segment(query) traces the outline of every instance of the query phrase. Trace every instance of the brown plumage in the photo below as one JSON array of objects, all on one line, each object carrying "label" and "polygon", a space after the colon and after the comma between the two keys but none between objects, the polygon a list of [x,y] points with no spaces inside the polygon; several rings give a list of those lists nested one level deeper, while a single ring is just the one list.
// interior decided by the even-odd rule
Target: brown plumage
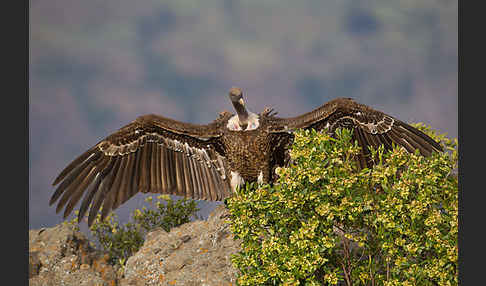
[{"label": "brown plumage", "polygon": [[381,112],[347,98],[335,99],[310,112],[291,118],[279,118],[268,108],[258,115],[247,111],[240,88],[231,88],[230,97],[237,114],[222,112],[217,120],[205,125],[188,124],[156,115],[144,115],[110,135],[82,154],[66,167],[54,181],[53,185],[59,184],[50,201],[51,205],[59,200],[56,213],[64,207],[64,219],[70,214],[77,203],[81,201],[79,216],[81,219],[87,212],[90,226],[102,206],[102,218],[139,192],[146,192],[176,195],[205,200],[222,200],[228,197],[245,181],[273,182],[276,176],[274,171],[277,166],[285,166],[289,160],[288,151],[293,139],[292,132],[299,128],[320,130],[325,129],[332,133],[341,126],[353,130],[353,137],[363,149],[357,160],[361,167],[372,167],[368,146],[384,145],[385,149],[391,149],[393,143],[401,146],[411,153],[418,149],[422,155],[428,156],[435,151],[442,151],[442,147],[428,136],[407,124]]}]

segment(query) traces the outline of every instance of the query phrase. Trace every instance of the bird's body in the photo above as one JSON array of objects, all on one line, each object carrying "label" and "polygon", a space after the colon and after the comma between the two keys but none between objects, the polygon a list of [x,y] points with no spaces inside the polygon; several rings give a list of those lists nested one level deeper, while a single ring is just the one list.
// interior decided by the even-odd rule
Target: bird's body
[{"label": "bird's body", "polygon": [[[259,176],[263,176],[263,182],[270,182],[272,178],[272,168],[274,164],[272,158],[281,146],[278,141],[284,139],[280,136],[272,133],[268,130],[267,121],[263,114],[262,123],[257,129],[240,131],[225,130],[224,136],[222,136],[222,142],[226,151],[226,157],[229,167],[232,171],[237,172],[245,181],[250,182],[257,181]],[[292,136],[284,136],[289,143]]]},{"label": "bird's body", "polygon": [[276,179],[275,168],[289,163],[289,149],[292,143],[294,131],[300,128],[307,129],[326,130],[332,134],[338,127],[347,127],[353,131],[353,137],[363,149],[357,159],[360,167],[368,167],[372,164],[367,146],[384,145],[385,149],[391,149],[393,142],[411,152],[417,149],[426,157],[434,151],[441,151],[442,147],[428,136],[411,126],[381,112],[347,98],[337,98],[312,111],[293,118],[280,118],[267,109],[257,115],[246,109],[240,88],[231,88],[230,97],[237,114],[222,112],[217,120],[205,125],[188,124],[156,115],[144,115],[110,135],[77,158],[62,171],[53,183],[59,185],[51,199],[51,204],[58,200],[57,213],[65,206],[64,217],[68,216],[83,196],[79,216],[84,217],[90,205],[88,224],[92,223],[98,211],[102,207],[102,218],[139,192],[163,193],[207,200],[222,200],[230,196],[244,182],[272,182]]}]

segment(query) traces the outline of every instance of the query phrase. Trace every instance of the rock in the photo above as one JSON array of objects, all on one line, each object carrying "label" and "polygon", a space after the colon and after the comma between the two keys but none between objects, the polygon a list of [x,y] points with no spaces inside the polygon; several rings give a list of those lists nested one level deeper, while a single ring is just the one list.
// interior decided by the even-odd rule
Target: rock
[{"label": "rock", "polygon": [[93,249],[84,235],[69,225],[60,224],[55,227],[29,231],[29,285],[119,285],[125,286],[152,285],[187,285],[191,286],[208,285],[235,285],[237,270],[232,267],[230,256],[240,250],[240,242],[233,239],[229,226],[225,221],[228,217],[228,212],[224,205],[219,205],[210,215],[207,221],[195,221],[184,224],[167,232],[162,229],[156,229],[147,234],[143,245],[140,250],[128,259],[124,268],[116,268],[108,264],[108,256],[100,251]]},{"label": "rock", "polygon": [[32,252],[29,252],[29,278],[39,274],[40,266],[41,268],[41,263],[38,256],[38,252],[36,251]]},{"label": "rock", "polygon": [[182,225],[173,229],[168,233],[160,229],[153,231],[147,235],[144,244],[138,252],[128,259],[125,268],[124,277],[119,284],[125,286],[133,285],[235,285],[237,270],[232,267],[231,260],[231,255],[239,250],[240,242],[233,239],[229,226],[224,221],[227,215],[227,211],[223,204],[214,210],[206,221],[196,221]]},{"label": "rock", "polygon": [[66,224],[60,224],[55,227],[29,231],[29,285],[101,285],[117,285],[117,280],[116,273],[112,266],[107,263],[107,256],[91,247],[86,237],[80,232],[75,230],[73,226]]}]

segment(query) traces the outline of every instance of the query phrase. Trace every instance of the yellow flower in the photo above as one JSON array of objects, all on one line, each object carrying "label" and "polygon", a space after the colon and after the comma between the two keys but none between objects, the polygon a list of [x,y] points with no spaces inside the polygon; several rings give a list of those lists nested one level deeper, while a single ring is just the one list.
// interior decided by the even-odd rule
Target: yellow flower
[{"label": "yellow flower", "polygon": [[330,208],[330,204],[329,203],[325,203],[320,205],[316,208],[317,213],[322,216],[327,215],[325,214],[329,213]]},{"label": "yellow flower", "polygon": [[171,199],[169,195],[165,194],[163,195],[158,196],[162,198],[161,199],[165,200],[166,201],[170,201]]},{"label": "yellow flower", "polygon": [[333,273],[328,273],[324,275],[324,280],[332,285],[336,285],[338,282],[338,278],[336,274],[337,273],[331,272]]}]

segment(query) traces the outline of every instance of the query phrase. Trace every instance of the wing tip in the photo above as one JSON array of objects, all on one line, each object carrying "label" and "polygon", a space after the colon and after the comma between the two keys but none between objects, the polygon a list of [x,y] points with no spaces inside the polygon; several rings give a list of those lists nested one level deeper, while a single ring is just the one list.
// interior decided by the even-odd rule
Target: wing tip
[{"label": "wing tip", "polygon": [[56,198],[53,196],[52,195],[49,201],[49,206],[51,206],[56,202],[58,198]]},{"label": "wing tip", "polygon": [[55,186],[62,180],[58,177],[53,181],[52,186]]},{"label": "wing tip", "polygon": [[402,126],[406,128],[409,132],[414,133],[418,136],[422,137],[430,146],[432,150],[433,151],[437,151],[444,152],[444,148],[442,147],[441,142],[438,142],[424,132],[415,127],[412,126],[403,122],[400,122]]}]

